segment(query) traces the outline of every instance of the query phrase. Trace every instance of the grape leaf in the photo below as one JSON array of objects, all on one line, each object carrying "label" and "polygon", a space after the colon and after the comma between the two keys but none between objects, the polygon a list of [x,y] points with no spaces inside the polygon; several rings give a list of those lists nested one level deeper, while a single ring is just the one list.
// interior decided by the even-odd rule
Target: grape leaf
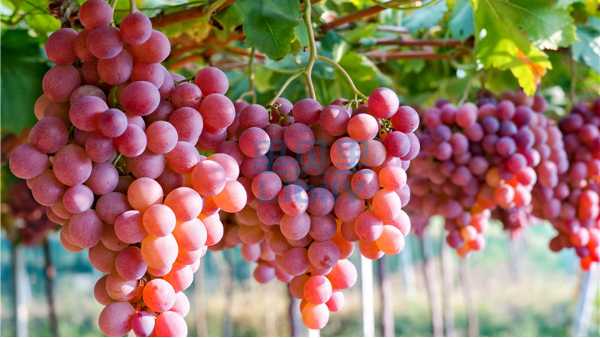
[{"label": "grape leaf", "polygon": [[239,3],[233,3],[224,9],[214,16],[214,20],[219,23],[222,27],[222,29],[214,28],[214,31],[220,41],[225,41],[232,30],[239,26],[243,24],[244,20],[244,16],[242,12],[239,7]]},{"label": "grape leaf", "polygon": [[416,33],[419,29],[424,28],[429,28],[435,26],[444,16],[448,9],[445,1],[440,1],[439,3],[420,9],[415,10],[412,15],[405,20],[404,26],[408,28],[412,31],[410,32]]},{"label": "grape leaf", "polygon": [[301,24],[300,7],[299,0],[245,0],[238,3],[244,15],[244,21],[243,28],[246,35],[245,43],[247,47],[254,47],[260,52],[267,55],[270,59],[277,60],[283,58],[290,52],[291,44],[295,37],[295,27]]},{"label": "grape leaf", "polygon": [[28,35],[27,30],[7,30],[3,32],[1,44],[1,51],[3,58],[1,65],[1,94],[4,99],[1,102],[1,122],[3,131],[7,130],[16,134],[20,133],[24,128],[33,126],[37,120],[33,112],[34,105],[39,96],[43,94],[41,87],[43,77],[49,68],[42,57],[40,46],[41,39],[37,39]]},{"label": "grape leaf", "polygon": [[464,41],[472,35],[474,31],[473,16],[473,9],[469,1],[470,0],[457,0],[453,7],[452,12],[450,16],[449,26],[452,37],[460,39],[462,41]]},{"label": "grape leaf", "polygon": [[[475,33],[477,41],[477,57],[485,68],[493,67],[503,70],[510,70],[518,80],[520,85],[528,95],[532,95],[536,90],[536,86],[547,69],[552,67],[545,54],[539,50],[530,42],[528,37],[521,30],[518,18],[522,16],[531,17],[529,9],[524,10],[519,6],[507,1],[489,0],[472,0],[475,22]],[[538,0],[527,0],[529,4]],[[532,32],[539,32],[540,28],[536,31],[530,27]],[[517,20],[509,20],[509,18],[517,18]]]},{"label": "grape leaf", "polygon": [[300,24],[294,28],[294,30],[296,38],[303,47],[309,46],[310,42],[309,38],[308,31],[305,24]]},{"label": "grape leaf", "polygon": [[579,42],[574,43],[572,46],[572,50],[573,56],[577,61],[585,63],[597,73],[600,73],[600,31],[594,27],[594,20],[600,23],[599,19],[592,17],[589,22],[589,26],[577,25],[577,37],[579,38]]}]

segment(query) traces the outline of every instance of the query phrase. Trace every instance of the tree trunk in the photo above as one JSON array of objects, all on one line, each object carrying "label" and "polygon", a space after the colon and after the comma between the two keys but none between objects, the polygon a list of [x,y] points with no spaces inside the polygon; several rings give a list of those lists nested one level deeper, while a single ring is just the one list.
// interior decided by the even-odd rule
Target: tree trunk
[{"label": "tree trunk", "polygon": [[28,304],[28,298],[30,297],[29,282],[25,264],[24,249],[23,245],[16,245],[14,243],[12,249],[13,253],[12,257],[13,261],[13,277],[15,300],[14,309],[15,307],[15,319],[16,337],[29,337],[28,328],[28,321],[29,317]]},{"label": "tree trunk", "polygon": [[405,244],[404,248],[400,254],[402,262],[402,276],[403,276],[406,295],[410,297],[416,293],[416,285],[414,265],[413,261],[412,252],[412,248],[411,237],[406,236],[405,240]]},{"label": "tree trunk", "polygon": [[593,310],[594,300],[598,291],[599,273],[599,269],[598,264],[593,264],[589,271],[584,272],[579,287],[579,294],[571,329],[571,336],[580,337],[584,337],[588,336],[589,327]]},{"label": "tree trunk", "polygon": [[56,313],[55,303],[54,296],[54,282],[56,275],[56,270],[52,263],[49,241],[45,240],[43,245],[44,249],[45,265],[46,289],[46,294],[48,303],[49,319],[52,336],[59,337],[58,327],[58,323]]},{"label": "tree trunk", "polygon": [[363,324],[363,337],[374,337],[375,333],[374,326],[374,315],[373,292],[372,260],[360,255],[361,275],[362,306]]},{"label": "tree trunk", "polygon": [[386,262],[387,260],[385,255],[378,260],[378,274],[380,287],[381,305],[381,334],[385,337],[395,337],[395,329],[393,311],[393,293],[392,284],[387,269]]},{"label": "tree trunk", "polygon": [[442,294],[443,300],[445,333],[447,337],[452,337],[456,336],[455,327],[454,309],[452,300],[454,276],[453,271],[452,250],[446,241],[444,237],[442,237],[441,246],[442,270],[441,268],[442,276],[442,284],[443,292]]},{"label": "tree trunk", "polygon": [[207,256],[205,255],[200,261],[200,265],[196,273],[195,280],[195,291],[194,295],[196,312],[196,321],[197,337],[208,337],[207,326],[207,317],[205,297],[205,260]]},{"label": "tree trunk", "polygon": [[443,321],[439,298],[436,285],[436,277],[433,264],[431,260],[432,253],[431,252],[431,245],[427,230],[424,230],[420,239],[423,256],[424,274],[429,300],[432,324],[432,336],[439,337],[443,336]]},{"label": "tree trunk", "polygon": [[459,266],[461,281],[462,288],[468,315],[468,335],[471,337],[475,337],[479,336],[479,326],[477,310],[474,301],[471,291],[472,291],[471,278],[467,258],[459,260]]},{"label": "tree trunk", "polygon": [[223,253],[228,266],[229,267],[225,285],[226,294],[226,298],[225,315],[223,326],[223,337],[229,337],[233,336],[232,324],[232,320],[231,315],[233,307],[233,291],[235,275],[235,266],[232,259],[231,254],[231,250],[224,250]]}]

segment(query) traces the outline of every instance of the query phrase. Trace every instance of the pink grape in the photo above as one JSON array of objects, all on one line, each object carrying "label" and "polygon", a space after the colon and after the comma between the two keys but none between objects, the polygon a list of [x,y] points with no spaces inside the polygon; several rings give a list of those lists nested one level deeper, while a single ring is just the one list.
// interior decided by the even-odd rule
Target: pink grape
[{"label": "pink grape", "polygon": [[162,121],[158,121],[153,123],[148,127],[146,131],[147,145],[148,149],[158,154],[165,154],[169,152],[174,149],[177,143],[178,137],[177,131],[173,125],[168,122]]},{"label": "pink grape", "polygon": [[127,194],[128,200],[131,206],[135,209],[144,212],[152,205],[162,203],[163,199],[163,192],[161,187],[155,180],[148,178],[139,178],[130,185]]},{"label": "pink grape", "polygon": [[391,155],[397,157],[401,157],[405,156],[409,153],[411,146],[410,140],[406,135],[402,133],[397,131],[393,131],[386,136],[384,143],[386,151]]},{"label": "pink grape", "polygon": [[117,272],[123,279],[128,280],[137,280],[143,277],[146,272],[147,266],[142,257],[140,248],[134,246],[130,246],[119,252],[116,258],[115,263],[115,267]]},{"label": "pink grape", "polygon": [[131,210],[131,206],[128,202],[127,198],[124,194],[117,192],[111,192],[107,194],[100,197],[96,203],[96,210],[100,218],[106,223],[110,224],[114,224],[119,215],[126,211]]},{"label": "pink grape", "polygon": [[112,191],[117,187],[119,174],[117,170],[111,163],[107,162],[102,163],[94,163],[92,166],[92,170],[90,175],[88,179],[85,183],[92,191],[96,195],[104,195]]},{"label": "pink grape", "polygon": [[294,216],[287,215],[287,214],[283,216],[280,222],[280,228],[282,232],[286,238],[294,240],[298,240],[303,238],[309,233],[311,222],[309,215],[306,213],[301,213]]},{"label": "pink grape", "polygon": [[50,206],[58,202],[65,190],[65,185],[57,179],[51,169],[46,169],[39,175],[34,178],[29,180],[29,185],[35,200],[42,205],[46,206]]},{"label": "pink grape", "polygon": [[361,241],[371,242],[376,240],[380,237],[383,230],[383,222],[374,212],[370,211],[365,211],[359,215],[356,219],[354,223],[355,229],[356,234]]},{"label": "pink grape", "polygon": [[166,281],[162,279],[154,279],[145,284],[143,295],[144,301],[148,307],[150,309],[156,312],[161,312],[168,311],[173,305],[175,301],[175,292],[172,286]]},{"label": "pink grape", "polygon": [[87,154],[93,162],[104,162],[109,160],[115,153],[116,148],[115,139],[107,137],[98,131],[95,131],[90,134],[85,143],[85,150]]},{"label": "pink grape", "polygon": [[399,106],[399,100],[396,94],[391,90],[387,88],[381,88],[377,89],[373,91],[369,97],[369,108],[373,116],[377,118],[389,118],[393,116],[398,110]]},{"label": "pink grape", "polygon": [[187,187],[180,187],[168,193],[168,194],[163,203],[170,208],[175,214],[177,222],[188,222],[198,217],[203,206],[203,200],[197,192]]},{"label": "pink grape", "polygon": [[30,179],[35,177],[44,172],[48,165],[48,158],[46,154],[31,144],[27,143],[19,146],[11,153],[9,164],[11,172],[16,176],[23,179]]},{"label": "pink grape", "polygon": [[236,142],[232,141],[226,141],[222,143],[216,148],[215,153],[220,153],[230,155],[237,163],[239,167],[243,161],[244,155],[241,151],[238,144]]},{"label": "pink grape", "polygon": [[292,112],[293,112],[293,116],[296,122],[305,124],[306,125],[311,125],[319,122],[320,115],[323,108],[320,103],[312,99],[307,98],[298,101],[294,104]]},{"label": "pink grape", "polygon": [[354,194],[363,199],[369,199],[373,197],[379,190],[380,183],[377,174],[373,171],[369,169],[361,169],[352,176],[351,184],[352,190]]},{"label": "pink grape", "polygon": [[327,275],[327,277],[331,282],[333,287],[339,289],[347,289],[353,286],[357,279],[357,271],[352,262],[346,259],[340,259],[337,263]]},{"label": "pink grape", "polygon": [[327,323],[329,319],[329,312],[328,307],[324,304],[315,304],[307,303],[301,311],[303,323],[309,328],[315,330],[319,330],[323,328]]},{"label": "pink grape", "polygon": [[125,42],[131,45],[139,45],[145,42],[150,38],[152,31],[152,24],[150,20],[147,16],[142,13],[129,13],[121,22],[119,27],[121,32],[122,37]]},{"label": "pink grape", "polygon": [[98,123],[98,128],[103,135],[111,138],[115,138],[122,135],[125,131],[127,127],[127,116],[121,111],[113,108],[105,111],[99,116]]},{"label": "pink grape", "polygon": [[401,252],[404,247],[405,240],[403,235],[400,230],[393,226],[386,225],[383,227],[383,231],[381,235],[376,241],[377,247],[382,251],[387,254],[391,255],[395,255]]},{"label": "pink grape", "polygon": [[310,265],[308,257],[308,250],[304,248],[291,248],[284,253],[280,267],[289,275],[295,276],[300,275],[307,271]]},{"label": "pink grape", "polygon": [[200,156],[198,152],[194,146],[187,142],[178,141],[174,149],[165,155],[170,167],[177,173],[182,174],[191,174],[193,170],[196,166],[201,160]]},{"label": "pink grape", "polygon": [[68,131],[64,123],[59,118],[48,116],[40,120],[31,130],[29,134],[29,142],[36,146],[39,149],[46,153],[54,153],[61,149],[68,142]]},{"label": "pink grape", "polygon": [[115,139],[115,141],[117,148],[124,156],[131,157],[135,157],[141,155],[146,147],[147,143],[146,135],[143,130],[139,127],[130,123],[123,134]]},{"label": "pink grape", "polygon": [[102,221],[94,210],[90,209],[80,214],[73,215],[69,223],[69,235],[72,243],[82,248],[90,248],[98,244],[102,235],[103,227]]},{"label": "pink grape", "polygon": [[68,102],[71,95],[81,84],[81,79],[79,73],[75,67],[71,65],[56,65],[49,70],[44,76],[42,84],[43,90],[46,97],[55,102],[61,103],[62,102]]},{"label": "pink grape", "polygon": [[361,114],[354,116],[350,119],[347,127],[349,136],[353,139],[357,141],[363,141],[370,140],[376,137],[379,131],[379,127],[376,119],[372,116],[368,114]]},{"label": "pink grape", "polygon": [[370,167],[376,167],[382,164],[385,160],[387,156],[387,152],[384,145],[380,142],[376,140],[369,140],[360,144],[361,153],[360,156],[360,164]]},{"label": "pink grape", "polygon": [[173,90],[171,98],[174,107],[177,108],[187,107],[192,108],[197,110],[200,106],[200,102],[202,98],[202,93],[199,87],[194,84],[190,83],[182,83]]},{"label": "pink grape", "polygon": [[205,245],[207,237],[207,232],[205,227],[199,219],[195,218],[189,221],[177,223],[173,231],[173,235],[177,241],[180,250],[191,251],[195,251],[201,249]]},{"label": "pink grape", "polygon": [[206,127],[212,132],[226,128],[234,121],[235,115],[235,107],[229,98],[221,94],[210,94],[205,96],[200,105],[199,111],[205,123]]},{"label": "pink grape", "polygon": [[141,248],[143,257],[148,266],[157,269],[164,269],[171,266],[176,260],[178,253],[178,246],[176,241],[172,234],[169,234],[163,237],[157,237],[150,235],[143,240]]},{"label": "pink grape", "polygon": [[163,277],[173,288],[176,293],[181,292],[188,288],[192,284],[193,278],[193,273],[191,267],[187,265],[182,265],[178,263],[174,263],[173,268]]},{"label": "pink grape", "polygon": [[217,146],[222,143],[227,139],[227,131],[225,130],[219,133],[214,134],[205,129],[200,136],[196,144],[196,148],[201,151],[210,152],[215,151]]},{"label": "pink grape", "polygon": [[78,33],[74,30],[70,28],[61,28],[51,34],[46,42],[45,49],[49,60],[57,64],[67,65],[74,62],[77,57],[74,50],[74,43]]},{"label": "pink grape", "polygon": [[136,210],[131,210],[125,212],[118,217],[115,221],[114,225],[116,234],[119,239],[126,243],[136,243],[140,242],[149,235],[143,226],[143,222],[142,213]]},{"label": "pink grape", "polygon": [[312,304],[323,304],[329,300],[331,296],[332,292],[332,287],[330,281],[326,277],[322,276],[312,276],[304,283],[304,296],[307,301]]},{"label": "pink grape", "polygon": [[164,80],[162,84],[158,89],[160,94],[161,100],[165,100],[170,96],[171,96],[173,91],[175,87],[175,84],[172,76],[164,66],[161,68],[163,68]]},{"label": "pink grape", "polygon": [[361,254],[366,258],[373,260],[375,260],[381,258],[384,254],[384,252],[380,250],[375,241],[373,242],[367,242],[360,240],[358,244],[359,249]]},{"label": "pink grape", "polygon": [[355,220],[363,211],[365,207],[365,200],[356,196],[352,191],[348,191],[339,195],[336,201],[334,209],[337,218],[344,222],[351,222]]},{"label": "pink grape", "polygon": [[97,129],[100,115],[108,110],[108,105],[102,99],[95,96],[85,96],[74,103],[69,110],[69,116],[74,125],[79,129],[85,131],[93,131]]},{"label": "pink grape", "polygon": [[99,59],[110,59],[116,57],[123,49],[123,40],[118,29],[110,26],[104,26],[93,29],[89,35],[87,41],[87,48],[93,55]]},{"label": "pink grape", "polygon": [[282,188],[282,184],[281,180],[278,175],[273,172],[268,171],[259,174],[253,179],[252,186],[252,190],[255,196],[262,201],[265,200],[271,200],[277,197]]},{"label": "pink grape", "polygon": [[310,227],[309,234],[314,240],[319,241],[327,241],[333,237],[337,229],[337,224],[334,217],[330,214],[326,214],[322,216],[310,216]]},{"label": "pink grape", "polygon": [[66,210],[74,214],[79,214],[84,212],[90,209],[94,201],[94,197],[93,193],[90,188],[84,185],[76,185],[78,186],[69,187],[65,192],[63,199],[63,203]]},{"label": "pink grape", "polygon": [[312,215],[319,216],[323,216],[327,214],[332,211],[334,207],[335,201],[333,194],[328,190],[324,188],[315,188],[310,190],[307,195],[309,203],[307,210]]},{"label": "pink grape", "polygon": [[299,123],[294,123],[285,130],[284,134],[284,138],[286,146],[294,152],[298,154],[302,154],[308,152],[314,145],[315,138],[314,134],[311,129],[307,126],[303,124]]},{"label": "pink grape", "polygon": [[179,141],[183,141],[195,144],[203,131],[204,125],[203,117],[195,109],[187,107],[183,107],[174,111],[169,118],[169,123],[176,129]]},{"label": "pink grape", "polygon": [[195,190],[202,196],[214,196],[220,193],[224,188],[226,184],[226,174],[222,166],[216,162],[208,160],[205,160],[196,165],[192,173],[191,179]]},{"label": "pink grape", "polygon": [[131,74],[131,78],[132,82],[139,81],[144,81],[149,82],[156,86],[157,88],[161,87],[165,80],[165,74],[163,66],[157,63],[147,64],[149,63],[137,62],[133,67]]},{"label": "pink grape", "polygon": [[[298,166],[298,170],[295,172],[299,175],[302,171],[303,172],[309,175],[319,175],[325,173],[327,169],[332,164],[331,160],[331,156],[329,151],[325,146],[316,145],[307,152],[302,155],[301,161],[302,169]],[[281,158],[291,158],[287,156]],[[296,163],[298,161],[292,160]],[[278,159],[274,162],[276,162],[280,159]]]},{"label": "pink grape", "polygon": [[83,79],[83,82],[88,84],[97,86],[102,87],[100,75],[98,73],[98,59],[93,59],[95,60],[87,61],[83,62],[81,69],[81,75]]},{"label": "pink grape", "polygon": [[144,81],[137,81],[126,86],[121,93],[121,103],[126,112],[138,116],[143,116],[151,114],[158,107],[160,100],[160,94],[157,89],[152,83]]},{"label": "pink grape", "polygon": [[79,32],[77,36],[74,41],[74,51],[77,57],[83,61],[92,61],[98,59],[87,49],[87,39],[92,30],[85,28]]},{"label": "pink grape", "polygon": [[321,113],[319,121],[322,129],[328,134],[332,136],[340,136],[346,133],[348,126],[350,118],[350,113],[343,107],[335,105],[331,105],[324,108]]},{"label": "pink grape", "polygon": [[343,170],[347,170],[352,168],[357,165],[360,159],[361,155],[361,151],[360,147],[358,143],[352,139],[348,137],[343,137],[334,142],[331,148],[330,154],[333,165],[337,168]]},{"label": "pink grape", "polygon": [[280,192],[278,197],[279,199],[279,204],[281,208],[286,214],[291,216],[295,216],[302,213],[307,209],[308,205],[308,196],[304,189],[297,185],[292,184],[284,187]]},{"label": "pink grape", "polygon": [[401,209],[401,203],[400,199],[398,195],[392,191],[382,189],[374,196],[373,201],[373,210],[377,216],[384,220],[391,220],[397,218]]},{"label": "pink grape", "polygon": [[169,117],[175,111],[171,103],[167,101],[160,101],[159,105],[155,111],[149,115],[145,116],[145,122],[149,125],[157,121],[168,121]]},{"label": "pink grape", "polygon": [[217,68],[213,67],[206,67],[201,69],[197,72],[195,77],[194,82],[201,90],[204,95],[217,94],[222,94],[224,95],[227,91],[229,86],[229,82],[225,73],[221,70]]},{"label": "pink grape", "polygon": [[166,35],[161,32],[153,29],[150,36],[144,43],[137,45],[132,45],[130,49],[137,58],[139,62],[152,63],[160,63],[166,59],[170,53],[171,48],[170,43]]},{"label": "pink grape", "polygon": [[406,134],[410,142],[410,151],[406,155],[401,157],[402,162],[403,161],[409,161],[413,159],[419,154],[420,150],[420,145],[419,140],[415,134],[413,133],[408,133],[410,134]]},{"label": "pink grape", "polygon": [[133,65],[131,54],[127,50],[123,50],[114,57],[107,59],[100,59],[98,62],[98,73],[104,82],[111,85],[117,85],[125,83],[132,75]]},{"label": "pink grape", "polygon": [[[102,332],[107,335],[117,337],[126,335],[132,329],[131,322],[136,312],[135,308],[127,302],[115,302],[107,305],[101,312],[98,320],[99,326]],[[108,5],[109,4],[101,0],[97,0],[93,2],[101,2]],[[85,3],[91,2],[90,0]]]},{"label": "pink grape", "polygon": [[418,128],[419,124],[419,116],[417,112],[413,108],[409,106],[400,106],[397,111],[390,119],[394,130],[403,133],[412,133]]},{"label": "pink grape", "polygon": [[263,106],[254,104],[248,106],[241,111],[239,115],[239,124],[242,129],[248,129],[252,127],[262,128],[266,127],[269,123],[269,114]]},{"label": "pink grape", "polygon": [[79,10],[79,19],[84,27],[88,29],[95,29],[102,26],[108,26],[113,18],[113,10],[111,6],[106,2],[101,0],[88,0],[82,4]]},{"label": "pink grape", "polygon": [[155,329],[157,336],[166,337],[186,337],[188,333],[187,325],[185,321],[181,316],[174,312],[168,311],[160,314],[157,319]]},{"label": "pink grape", "polygon": [[239,139],[240,150],[247,156],[253,158],[265,155],[269,149],[270,145],[270,141],[269,137],[265,131],[259,128],[251,127],[242,133]]},{"label": "pink grape", "polygon": [[271,281],[275,276],[275,269],[269,265],[268,265],[264,263],[260,263],[256,268],[253,273],[253,275],[256,281],[260,283],[267,283]]},{"label": "pink grape", "polygon": [[[148,337],[154,332],[156,319],[153,315],[148,312],[144,311],[139,311],[132,316],[131,324],[134,334],[138,337]],[[132,13],[135,14],[142,14],[140,13]]]},{"label": "pink grape", "polygon": [[53,170],[58,180],[67,185],[74,186],[85,182],[90,176],[92,169],[92,163],[83,148],[73,144],[68,144],[56,153],[53,163]]}]

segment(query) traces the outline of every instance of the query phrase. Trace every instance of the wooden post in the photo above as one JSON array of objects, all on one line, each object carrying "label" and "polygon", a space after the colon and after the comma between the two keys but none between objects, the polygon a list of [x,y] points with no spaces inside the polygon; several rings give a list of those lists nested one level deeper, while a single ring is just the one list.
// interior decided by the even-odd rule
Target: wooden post
[{"label": "wooden post", "polygon": [[48,303],[48,307],[50,327],[52,335],[56,337],[59,336],[58,327],[54,297],[54,280],[56,276],[56,270],[52,263],[49,241],[46,239],[43,245],[45,261],[45,268],[46,290],[46,295]]},{"label": "wooden post", "polygon": [[223,250],[223,253],[228,266],[228,272],[226,278],[225,288],[226,292],[226,303],[224,320],[223,325],[223,337],[229,337],[233,336],[232,324],[232,320],[231,315],[233,307],[233,290],[235,278],[235,266],[231,256],[231,250]]},{"label": "wooden post", "polygon": [[361,271],[361,280],[362,302],[363,336],[366,337],[374,337],[375,333],[374,326],[374,316],[373,293],[373,273],[372,260],[360,255]]},{"label": "wooden post", "polygon": [[436,285],[436,278],[433,263],[431,260],[432,253],[431,252],[432,249],[428,233],[426,228],[420,238],[423,257],[423,270],[429,299],[432,324],[432,336],[439,337],[443,336],[443,320],[439,297]]},{"label": "wooden post", "polygon": [[28,321],[29,317],[28,304],[28,300],[30,297],[30,285],[25,265],[25,248],[21,245],[17,245],[13,244],[13,277],[15,300],[15,317],[16,337],[28,337]]},{"label": "wooden post", "polygon": [[402,263],[402,274],[404,282],[405,290],[407,296],[412,297],[416,292],[416,281],[412,251],[412,247],[411,238],[414,236],[407,236],[405,239],[405,244],[404,248],[400,254],[400,256]]},{"label": "wooden post", "polygon": [[445,240],[444,236],[442,236],[441,247],[442,269],[442,285],[443,291],[442,295],[443,299],[444,315],[445,333],[447,337],[452,337],[456,336],[454,319],[454,310],[452,300],[454,276],[452,262],[452,250]]},{"label": "wooden post", "polygon": [[196,322],[197,336],[202,337],[208,337],[207,322],[207,316],[205,298],[205,259],[207,259],[206,254],[200,261],[200,265],[196,273],[195,280],[195,291],[194,295],[196,311]]},{"label": "wooden post", "polygon": [[571,332],[570,335],[576,337],[587,337],[588,335],[589,327],[593,310],[593,305],[598,291],[599,275],[599,268],[597,263],[592,265],[589,271],[584,272],[579,287],[579,294],[571,328]]},{"label": "wooden post", "polygon": [[265,312],[265,336],[270,337],[278,336],[276,326],[276,315],[272,310],[274,307],[272,288],[268,285],[262,284],[260,286],[264,293],[265,307],[266,311]]},{"label": "wooden post", "polygon": [[299,309],[300,300],[299,300],[292,296],[290,291],[288,286],[287,291],[290,302],[289,303],[288,311],[290,330],[290,337],[301,337],[301,329],[303,326],[301,319],[301,315]]},{"label": "wooden post", "polygon": [[461,284],[467,310],[468,318],[468,335],[471,337],[475,337],[479,336],[479,327],[477,310],[474,301],[472,294],[472,289],[470,273],[468,265],[468,258],[459,260],[459,265]]},{"label": "wooden post", "polygon": [[381,305],[381,334],[385,337],[395,337],[395,328],[393,310],[393,293],[392,284],[388,274],[386,263],[387,259],[386,254],[378,260],[378,274],[380,287]]}]

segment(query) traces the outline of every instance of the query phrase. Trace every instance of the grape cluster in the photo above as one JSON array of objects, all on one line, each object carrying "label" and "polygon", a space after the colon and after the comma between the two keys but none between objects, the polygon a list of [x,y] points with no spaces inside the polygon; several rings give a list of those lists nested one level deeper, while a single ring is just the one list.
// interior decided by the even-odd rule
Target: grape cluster
[{"label": "grape cluster", "polygon": [[540,150],[542,161],[538,169],[539,180],[534,189],[533,214],[537,217],[549,220],[558,233],[550,242],[550,250],[557,252],[565,248],[574,248],[583,270],[589,270],[591,263],[600,261],[600,203],[599,199],[600,185],[600,100],[596,100],[590,107],[585,104],[576,105],[569,115],[560,120],[557,127],[553,126],[546,129],[546,134],[542,135],[546,142],[542,143]]},{"label": "grape cluster", "polygon": [[380,88],[371,93],[368,102],[352,108],[352,102],[339,99],[324,107],[314,99],[303,99],[294,103],[280,97],[268,107],[236,101],[237,114],[230,130],[232,138],[217,147],[213,156],[227,154],[236,159],[241,176],[237,179],[245,189],[246,206],[228,219],[222,241],[207,249],[212,250],[229,249],[241,244],[241,253],[245,260],[258,263],[253,276],[259,283],[267,283],[276,277],[289,285],[291,294],[302,301],[300,306],[304,323],[311,329],[320,329],[326,325],[330,311],[338,311],[345,301],[341,290],[351,287],[357,279],[355,266],[347,259],[352,253],[356,241],[362,255],[375,260],[386,254],[398,254],[404,246],[404,238],[410,230],[410,220],[402,208],[408,203],[410,192],[405,171],[419,150],[418,138],[413,134],[419,123],[418,113],[411,108],[399,105],[398,97],[390,89]]},{"label": "grape cluster", "polygon": [[38,203],[33,197],[31,192],[27,186],[25,181],[17,181],[9,184],[7,191],[5,204],[3,204],[3,215],[2,226],[14,226],[16,218],[24,222],[17,227],[18,235],[18,240],[25,245],[39,245],[46,237],[49,232],[57,226],[50,218],[52,214],[50,210]]},{"label": "grape cluster", "polygon": [[506,210],[501,217],[513,217],[514,225],[523,224],[518,218],[522,210],[530,206],[532,198],[531,191],[537,179],[535,169],[541,160],[539,151],[534,147],[537,135],[534,131],[546,124],[547,120],[542,113],[546,108],[546,101],[540,96],[528,97],[522,92],[501,94],[499,103],[490,95],[481,98],[477,104],[467,102],[458,108],[445,100],[438,100],[435,107],[427,109],[423,112],[424,128],[419,138],[422,151],[413,162],[409,184],[415,197],[410,201],[409,208],[415,212],[430,215],[441,214],[446,220],[445,228],[448,232],[446,241],[462,258],[472,250],[481,250],[485,245],[484,233],[492,216],[492,211],[498,207]]},{"label": "grape cluster", "polygon": [[81,6],[79,17],[84,29],[79,32],[66,28],[53,32],[46,44],[47,57],[56,64],[43,78],[43,94],[34,105],[38,121],[29,134],[29,143],[17,147],[10,157],[10,170],[18,177],[25,179],[36,201],[47,207],[49,219],[62,225],[60,239],[66,249],[74,253],[86,249],[92,266],[106,275],[99,279],[94,289],[95,299],[105,307],[99,318],[99,327],[106,335],[121,336],[133,330],[136,336],[187,336],[185,320],[191,306],[183,291],[190,286],[206,250],[230,249],[240,244],[244,259],[258,263],[253,275],[258,282],[267,283],[276,277],[289,285],[293,296],[303,299],[301,306],[304,321],[309,328],[320,329],[328,322],[329,312],[339,310],[345,301],[341,290],[351,287],[358,277],[354,265],[348,260],[358,240],[361,254],[371,259],[401,252],[411,223],[403,209],[411,196],[405,171],[419,151],[419,140],[414,134],[420,120],[416,110],[400,105],[397,95],[387,87],[374,90],[366,101],[340,99],[325,107],[312,98],[293,103],[280,97],[265,107],[240,101],[233,103],[224,95],[230,86],[224,73],[216,68],[202,68],[191,80],[169,72],[160,63],[169,55],[171,46],[165,35],[152,29],[150,19],[134,10],[116,27],[109,26],[114,10],[103,0],[88,0]]},{"label": "grape cluster", "polygon": [[[183,318],[189,313],[189,301],[182,291],[189,287],[207,247],[219,241],[224,228],[217,217],[199,216],[205,206],[204,199],[209,198],[225,211],[234,212],[242,209],[246,201],[228,197],[244,191],[236,176],[218,176],[228,165],[237,168],[237,162],[227,155],[205,158],[196,150],[219,140],[233,121],[236,112],[233,103],[223,95],[228,90],[228,81],[223,71],[206,67],[197,73],[194,83],[189,83],[179,75],[169,73],[160,63],[169,55],[171,46],[165,35],[153,29],[149,17],[135,12],[123,18],[119,29],[111,26],[113,11],[109,4],[100,0],[88,0],[80,7],[79,18],[84,28],[80,33],[67,27],[54,32],[47,41],[46,50],[49,59],[56,64],[45,75],[42,85],[44,93],[35,103],[35,114],[39,120],[29,133],[29,142],[16,148],[10,158],[10,169],[17,176],[26,180],[36,201],[47,207],[48,217],[54,222],[62,225],[60,239],[66,249],[74,253],[89,248],[89,260],[96,269],[106,274],[96,284],[94,293],[98,302],[106,306],[99,318],[99,327],[106,335],[121,336],[132,330],[138,336],[185,336],[188,330]],[[209,163],[217,166],[220,172],[202,172]]]}]

